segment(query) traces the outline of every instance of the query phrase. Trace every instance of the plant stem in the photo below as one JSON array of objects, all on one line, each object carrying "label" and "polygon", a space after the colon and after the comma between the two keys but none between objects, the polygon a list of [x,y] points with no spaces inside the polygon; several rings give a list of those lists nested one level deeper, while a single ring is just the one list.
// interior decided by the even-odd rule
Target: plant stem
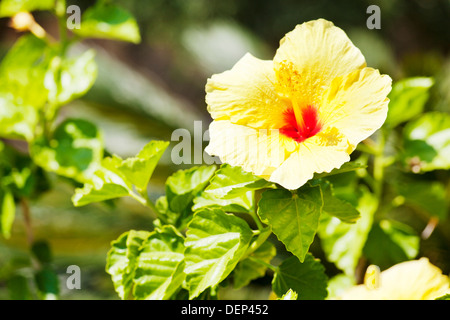
[{"label": "plant stem", "polygon": [[31,247],[34,241],[34,236],[31,223],[31,217],[29,205],[28,200],[24,198],[23,197],[20,201],[21,206],[24,219],[25,230],[26,232],[27,237],[27,241],[30,247]]},{"label": "plant stem", "polygon": [[384,158],[385,138],[385,134],[383,130],[380,131],[380,136],[377,148],[377,153],[374,158],[374,167],[373,171],[374,183],[374,192],[380,202],[381,199],[384,179],[384,169],[385,165],[384,163],[385,159]]},{"label": "plant stem", "polygon": [[254,257],[248,257],[249,260],[250,258],[250,260],[258,263],[266,267],[274,272],[278,271],[277,270],[277,267],[273,266],[273,265],[262,260]]}]

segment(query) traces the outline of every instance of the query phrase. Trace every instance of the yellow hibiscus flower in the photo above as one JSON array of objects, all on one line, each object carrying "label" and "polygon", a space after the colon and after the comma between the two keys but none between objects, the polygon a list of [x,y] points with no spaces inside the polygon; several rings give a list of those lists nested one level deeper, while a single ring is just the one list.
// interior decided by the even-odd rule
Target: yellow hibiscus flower
[{"label": "yellow hibiscus flower", "polygon": [[379,71],[366,66],[365,60],[359,49],[354,46],[344,31],[325,20],[321,19],[299,25],[282,39],[273,61],[264,61],[247,54],[230,70],[212,76],[206,83],[206,101],[213,120],[209,128],[210,142],[206,149],[207,154],[218,156],[222,162],[237,166],[289,189],[297,189],[313,177],[314,173],[329,172],[350,160],[350,155],[358,143],[373,134],[386,120],[388,102],[387,95],[391,89],[391,78],[386,75],[380,75]]},{"label": "yellow hibiscus flower", "polygon": [[348,300],[433,300],[450,293],[450,282],[448,276],[442,274],[441,270],[429,262],[428,258],[420,258],[422,259],[400,263],[380,273],[376,266],[371,266],[367,269],[364,284],[352,287],[339,297],[339,299]]}]

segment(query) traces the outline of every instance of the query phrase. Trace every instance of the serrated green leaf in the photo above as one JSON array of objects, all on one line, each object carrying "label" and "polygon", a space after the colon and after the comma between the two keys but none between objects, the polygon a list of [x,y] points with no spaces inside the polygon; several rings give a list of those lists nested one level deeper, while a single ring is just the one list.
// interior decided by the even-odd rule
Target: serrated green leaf
[{"label": "serrated green leaf", "polygon": [[275,294],[280,297],[290,290],[295,291],[298,295],[297,300],[324,300],[327,296],[327,281],[328,279],[325,273],[325,269],[318,259],[315,259],[312,255],[308,253],[305,258],[303,263],[299,261],[297,257],[293,256],[283,261],[275,273],[272,283],[272,288]]},{"label": "serrated green leaf", "polygon": [[259,204],[258,213],[262,220],[272,226],[273,232],[286,247],[286,249],[303,261],[314,238],[319,225],[319,219],[322,211],[323,201],[320,186],[305,186],[293,192],[284,189],[268,190],[263,193]]},{"label": "serrated green leaf", "polygon": [[238,289],[246,286],[253,280],[264,276],[266,272],[267,267],[256,261],[252,260],[252,258],[255,258],[269,264],[276,254],[276,249],[274,245],[270,242],[266,241],[255,251],[247,258],[239,262],[233,272],[233,283],[235,288]]},{"label": "serrated green leaf", "polygon": [[318,234],[320,238],[322,247],[324,251],[328,261],[335,263],[337,267],[349,275],[353,275],[360,257],[361,257],[363,248],[372,225],[373,216],[377,208],[378,203],[376,197],[364,188],[361,188],[362,193],[359,199],[357,208],[362,217],[353,225],[343,222],[337,218],[326,214],[321,215],[320,226],[318,230]]},{"label": "serrated green leaf", "polygon": [[314,179],[318,179],[323,178],[330,176],[334,176],[335,175],[344,173],[359,170],[357,169],[362,169],[367,167],[367,165],[362,164],[355,162],[345,162],[340,168],[334,169],[330,172],[318,173],[314,174]]},{"label": "serrated green leaf", "polygon": [[387,125],[394,127],[413,118],[418,115],[423,111],[425,103],[426,103],[429,97],[429,90],[432,86],[434,82],[432,78],[422,77],[411,78],[403,79],[394,83],[392,90],[389,95],[390,102],[386,122]]},{"label": "serrated green leaf", "polygon": [[95,125],[83,119],[67,119],[58,126],[55,130],[52,137],[49,141],[41,140],[37,141],[29,147],[33,160],[39,165],[48,171],[54,172],[66,177],[72,178],[80,182],[85,182],[91,179],[95,171],[99,168],[101,160],[103,156],[103,140],[101,134]]},{"label": "serrated green leaf", "polygon": [[132,291],[136,265],[142,243],[147,239],[151,232],[130,230],[130,231],[124,233],[116,240],[111,243],[112,246],[107,255],[106,272],[111,275],[112,280],[115,289],[121,299],[126,299]]},{"label": "serrated green leaf", "polygon": [[409,122],[405,127],[403,132],[404,140],[404,160],[413,173],[424,172],[440,169],[450,169],[450,114],[441,112],[430,112],[424,114],[416,120]]},{"label": "serrated green leaf", "polygon": [[100,1],[93,6],[87,9],[83,15],[80,28],[74,28],[74,33],[80,36],[90,38],[100,38],[120,40],[138,44],[141,40],[139,28],[135,19],[129,12],[118,6],[111,4],[104,3]]},{"label": "serrated green leaf", "polygon": [[[83,188],[76,189],[71,201],[76,206],[82,206],[93,202],[97,202],[126,196],[135,195],[133,190],[134,186],[139,192],[146,192],[139,187],[146,186],[158,162],[164,151],[168,147],[168,142],[158,141],[150,141],[140,152],[136,157],[130,158],[124,160],[117,156],[107,157],[102,160],[100,167],[93,175],[90,181],[84,184]],[[134,185],[136,182],[138,186]]]},{"label": "serrated green leaf", "polygon": [[215,166],[202,166],[198,167],[193,167],[189,169],[177,171],[166,180],[166,195],[169,208],[171,211],[180,213],[191,205],[194,198],[196,196],[204,189],[213,175],[216,168]]},{"label": "serrated green leaf", "polygon": [[207,207],[219,207],[223,210],[227,212],[240,212],[244,213],[253,210],[254,204],[254,199],[253,192],[249,191],[238,196],[234,198],[227,198],[225,199],[215,195],[208,192],[203,191],[199,196],[195,197],[193,201],[194,205],[191,210],[195,211]]},{"label": "serrated green leaf", "polygon": [[261,178],[257,177],[250,173],[246,172],[241,167],[234,167],[224,163],[215,173],[209,185],[205,190],[206,193],[209,193],[221,199],[231,199],[251,191],[261,189],[272,186],[273,184]]},{"label": "serrated green leaf", "polygon": [[169,142],[163,141],[158,141],[154,140],[145,145],[136,156],[124,160],[117,166],[117,170],[121,172],[123,176],[125,176],[130,183],[140,190],[145,190],[154,170],[163,154],[169,145]]},{"label": "serrated green leaf", "polygon": [[242,219],[218,209],[202,209],[194,214],[193,218],[189,224],[185,242],[186,276],[186,281],[189,291],[189,299],[195,298],[208,288],[215,286],[227,277],[234,268],[245,252],[249,244],[252,237],[252,232],[247,223]]},{"label": "serrated green leaf", "polygon": [[141,299],[158,300],[169,299],[182,284],[185,278],[184,267],[185,267],[184,256],[184,238],[171,226],[164,226],[162,229],[152,232],[142,245],[140,254],[136,264],[134,279],[135,286],[133,293],[136,299]]},{"label": "serrated green leaf", "polygon": [[334,195],[333,186],[332,184],[324,180],[320,185],[322,191],[323,199],[323,212],[327,213],[328,215],[333,216],[338,218],[342,221],[348,223],[354,223],[360,218],[360,214],[356,208],[348,202],[344,200],[338,198]]},{"label": "serrated green leaf", "polygon": [[291,289],[289,289],[282,297],[277,300],[297,300],[298,298],[298,294],[294,291]]},{"label": "serrated green leaf", "polygon": [[9,239],[11,235],[11,230],[15,217],[16,208],[13,193],[7,190],[3,195],[1,202],[0,222],[1,230],[2,235],[7,239]]},{"label": "serrated green leaf", "polygon": [[49,10],[53,8],[55,4],[55,0],[2,0],[0,3],[0,17],[10,17],[20,12],[27,11],[29,12],[37,10]]},{"label": "serrated green leaf", "polygon": [[[391,220],[382,220],[378,223],[373,225],[364,248],[364,254],[372,263],[378,266],[382,269],[385,269],[395,264],[415,258],[419,251],[419,247],[420,239],[414,230],[409,226],[399,222]],[[379,250],[381,246],[384,250]]]}]

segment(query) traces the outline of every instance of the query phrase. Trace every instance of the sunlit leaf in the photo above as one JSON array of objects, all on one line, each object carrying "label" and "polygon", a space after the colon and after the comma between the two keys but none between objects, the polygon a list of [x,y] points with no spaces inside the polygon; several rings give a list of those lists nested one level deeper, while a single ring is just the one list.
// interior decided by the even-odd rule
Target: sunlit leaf
[{"label": "sunlit leaf", "polygon": [[91,88],[95,81],[97,76],[97,65],[95,61],[95,51],[89,50],[77,57],[61,59],[59,56],[52,59],[45,77],[45,88],[49,91],[48,98],[51,110],[47,110],[47,117],[52,120],[57,108],[83,95]]},{"label": "sunlit leaf", "polygon": [[12,16],[19,12],[26,11],[30,12],[36,10],[49,10],[53,8],[55,4],[55,0],[2,0],[0,3],[0,17],[7,17]]},{"label": "sunlit leaf", "polygon": [[191,299],[196,297],[205,290],[216,285],[226,278],[234,268],[246,250],[250,242],[252,236],[252,232],[247,223],[243,220],[231,214],[228,214],[219,209],[203,209],[196,212],[193,218],[189,224],[185,242],[186,276],[186,282],[189,289],[189,298]]},{"label": "sunlit leaf", "polygon": [[184,268],[184,238],[179,234],[175,230],[172,226],[164,226],[161,230],[157,230],[151,233],[147,239],[142,244],[141,251],[136,264],[134,279],[135,286],[133,293],[137,299],[161,300],[170,298],[175,291],[179,288],[185,279]]},{"label": "sunlit leaf", "polygon": [[276,295],[281,297],[290,290],[292,290],[298,294],[297,300],[324,300],[327,296],[327,279],[324,266],[310,254],[306,254],[303,263],[299,261],[297,257],[293,256],[283,261],[279,267],[278,267],[272,282],[272,288]]},{"label": "sunlit leaf", "polygon": [[441,112],[430,112],[426,113],[416,120],[410,122],[406,125],[403,133],[405,141],[404,144],[404,160],[409,167],[414,173],[423,172],[439,169],[450,169],[450,114]]},{"label": "sunlit leaf", "polygon": [[109,4],[99,1],[93,6],[87,9],[85,13],[83,14],[80,28],[75,28],[73,31],[78,35],[83,37],[112,39],[132,42],[133,43],[138,43],[141,41],[140,32],[135,18],[128,12],[122,8],[113,4]]},{"label": "sunlit leaf", "polygon": [[338,198],[334,195],[333,186],[329,182],[324,181],[320,185],[322,192],[324,205],[323,206],[323,211],[329,215],[339,218],[341,221],[349,223],[354,223],[360,218],[360,214],[356,208],[348,202]]},{"label": "sunlit leaf", "polygon": [[147,239],[151,232],[130,230],[130,231],[123,234],[116,240],[112,242],[112,246],[108,253],[107,257],[106,272],[111,275],[112,280],[115,289],[121,299],[126,299],[132,291],[136,265],[142,243]]},{"label": "sunlit leaf", "polygon": [[298,298],[298,294],[294,291],[291,289],[289,289],[282,297],[277,300],[297,300]]},{"label": "sunlit leaf", "polygon": [[274,233],[278,238],[285,245],[287,250],[293,253],[302,263],[314,238],[319,225],[319,219],[322,211],[323,203],[320,186],[315,186],[305,186],[296,191],[292,192],[282,189],[272,190],[268,190],[263,193],[259,204],[258,213],[262,220],[271,225]]},{"label": "sunlit leaf", "polygon": [[367,166],[363,164],[361,164],[357,162],[345,162],[341,167],[337,169],[333,169],[331,172],[327,173],[328,172],[321,173],[317,173],[314,175],[314,179],[317,179],[344,173],[346,172],[357,171],[355,170],[366,168]]},{"label": "sunlit leaf", "polygon": [[321,216],[318,232],[322,246],[328,261],[334,262],[339,269],[343,270],[346,274],[353,275],[360,257],[361,257],[363,248],[372,225],[373,217],[378,204],[376,197],[364,188],[361,196],[358,200],[357,209],[362,217],[354,225],[346,223],[335,217],[325,214]]},{"label": "sunlit leaf", "polygon": [[134,186],[141,192],[146,192],[145,188],[157,164],[168,145],[168,142],[158,141],[151,141],[142,149],[136,157],[129,158],[124,160],[115,155],[103,159],[97,171],[95,171],[92,178],[81,188],[76,189],[72,199],[75,206],[82,206],[91,203],[132,195]]},{"label": "sunlit leaf", "polygon": [[424,106],[429,97],[429,90],[434,83],[433,78],[421,77],[416,77],[414,78],[409,78],[403,79],[394,83],[392,90],[389,95],[389,99],[390,99],[386,124],[392,127],[394,127],[417,116],[424,110]]},{"label": "sunlit leaf", "polygon": [[30,146],[32,157],[36,163],[49,171],[55,172],[63,176],[71,178],[81,182],[89,181],[92,177],[95,171],[99,168],[101,160],[103,156],[103,138],[95,125],[83,119],[67,119],[58,126],[55,130],[52,137],[49,141],[41,140],[37,141]]},{"label": "sunlit leaf", "polygon": [[11,229],[15,218],[16,208],[13,194],[9,190],[3,193],[3,197],[0,201],[1,207],[0,218],[0,222],[1,232],[3,236],[8,239],[11,235]]},{"label": "sunlit leaf", "polygon": [[177,171],[166,180],[166,195],[169,208],[174,212],[181,212],[191,205],[194,197],[202,191],[206,186],[216,170],[215,166],[203,166],[199,167],[193,167],[189,169]]},{"label": "sunlit leaf", "polygon": [[237,289],[247,286],[252,280],[262,277],[266,274],[267,267],[256,261],[252,260],[252,258],[255,258],[269,264],[276,254],[276,249],[274,245],[270,242],[266,241],[256,250],[247,258],[239,262],[233,272],[233,277],[234,287]]},{"label": "sunlit leaf", "polygon": [[234,167],[224,163],[215,173],[209,185],[205,190],[206,192],[223,199],[231,199],[253,190],[262,189],[273,185],[273,184],[261,178],[257,177],[250,173],[243,171],[243,169],[239,167]]},{"label": "sunlit leaf", "polygon": [[117,169],[126,177],[128,181],[140,190],[144,190],[146,188],[151,176],[152,176],[154,170],[163,154],[169,145],[169,142],[163,141],[158,141],[154,140],[145,145],[135,157],[128,158],[124,160],[118,165]]},{"label": "sunlit leaf", "polygon": [[38,112],[46,103],[48,96],[48,91],[44,85],[44,79],[49,64],[55,55],[55,53],[43,40],[31,35],[25,35],[20,38],[8,52],[0,64],[0,135],[5,137],[20,138],[24,138],[29,141],[33,140],[38,120]]}]

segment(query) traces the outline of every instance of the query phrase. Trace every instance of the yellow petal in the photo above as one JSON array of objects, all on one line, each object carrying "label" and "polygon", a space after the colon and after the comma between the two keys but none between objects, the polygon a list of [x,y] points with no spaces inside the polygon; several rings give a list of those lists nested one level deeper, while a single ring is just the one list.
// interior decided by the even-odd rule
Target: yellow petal
[{"label": "yellow petal", "polygon": [[279,130],[255,129],[245,126],[234,124],[227,120],[212,121],[209,128],[210,144],[204,149],[208,154],[218,156],[223,163],[227,163],[233,166],[240,166],[246,171],[251,172],[257,176],[266,177],[270,175],[289,155],[289,150],[294,151],[296,143],[290,139],[279,133]]},{"label": "yellow petal", "polygon": [[316,105],[320,96],[333,79],[339,76],[343,76],[355,70],[366,66],[365,60],[359,49],[355,47],[342,29],[334,26],[332,22],[327,21],[323,19],[319,19],[298,25],[280,41],[280,46],[275,55],[274,60],[275,69],[278,70],[284,65],[291,63],[302,79],[301,84],[303,88],[304,99],[303,103]]},{"label": "yellow petal", "polygon": [[386,118],[387,114],[389,99],[386,97],[391,89],[391,78],[386,75],[380,75],[379,71],[371,68],[358,69],[345,76],[335,78],[324,94],[320,103],[319,113],[321,121],[326,125],[334,126],[348,138],[351,144],[355,145],[368,137],[381,127]]},{"label": "yellow petal", "polygon": [[418,260],[409,261],[398,264],[386,270],[381,273],[381,285],[386,297],[393,299],[423,300],[434,299],[450,292],[450,285],[449,278],[443,274],[439,268],[430,263],[427,258],[422,258]]},{"label": "yellow petal", "polygon": [[393,266],[380,274],[380,282],[378,288],[371,288],[365,285],[360,285],[352,287],[343,294],[339,299],[360,300],[433,300],[446,294],[450,294],[450,282],[448,276],[442,274],[441,270],[429,262],[428,258],[420,258],[422,259],[403,262]]},{"label": "yellow petal", "polygon": [[283,123],[282,112],[287,107],[285,102],[280,98],[274,88],[275,74],[272,61],[265,61],[255,58],[250,54],[246,54],[232,69],[219,74],[214,75],[207,81],[206,88],[206,102],[210,113],[213,119],[218,120],[230,120],[233,124],[245,125],[254,128],[279,128]]},{"label": "yellow petal", "polygon": [[352,148],[347,139],[334,128],[331,127],[318,134],[306,140],[298,145],[298,149],[290,155],[288,159],[271,174],[269,181],[277,183],[285,188],[293,190],[300,187],[313,177],[314,173],[329,172],[334,168],[338,168],[344,163],[350,160],[349,154]]}]

